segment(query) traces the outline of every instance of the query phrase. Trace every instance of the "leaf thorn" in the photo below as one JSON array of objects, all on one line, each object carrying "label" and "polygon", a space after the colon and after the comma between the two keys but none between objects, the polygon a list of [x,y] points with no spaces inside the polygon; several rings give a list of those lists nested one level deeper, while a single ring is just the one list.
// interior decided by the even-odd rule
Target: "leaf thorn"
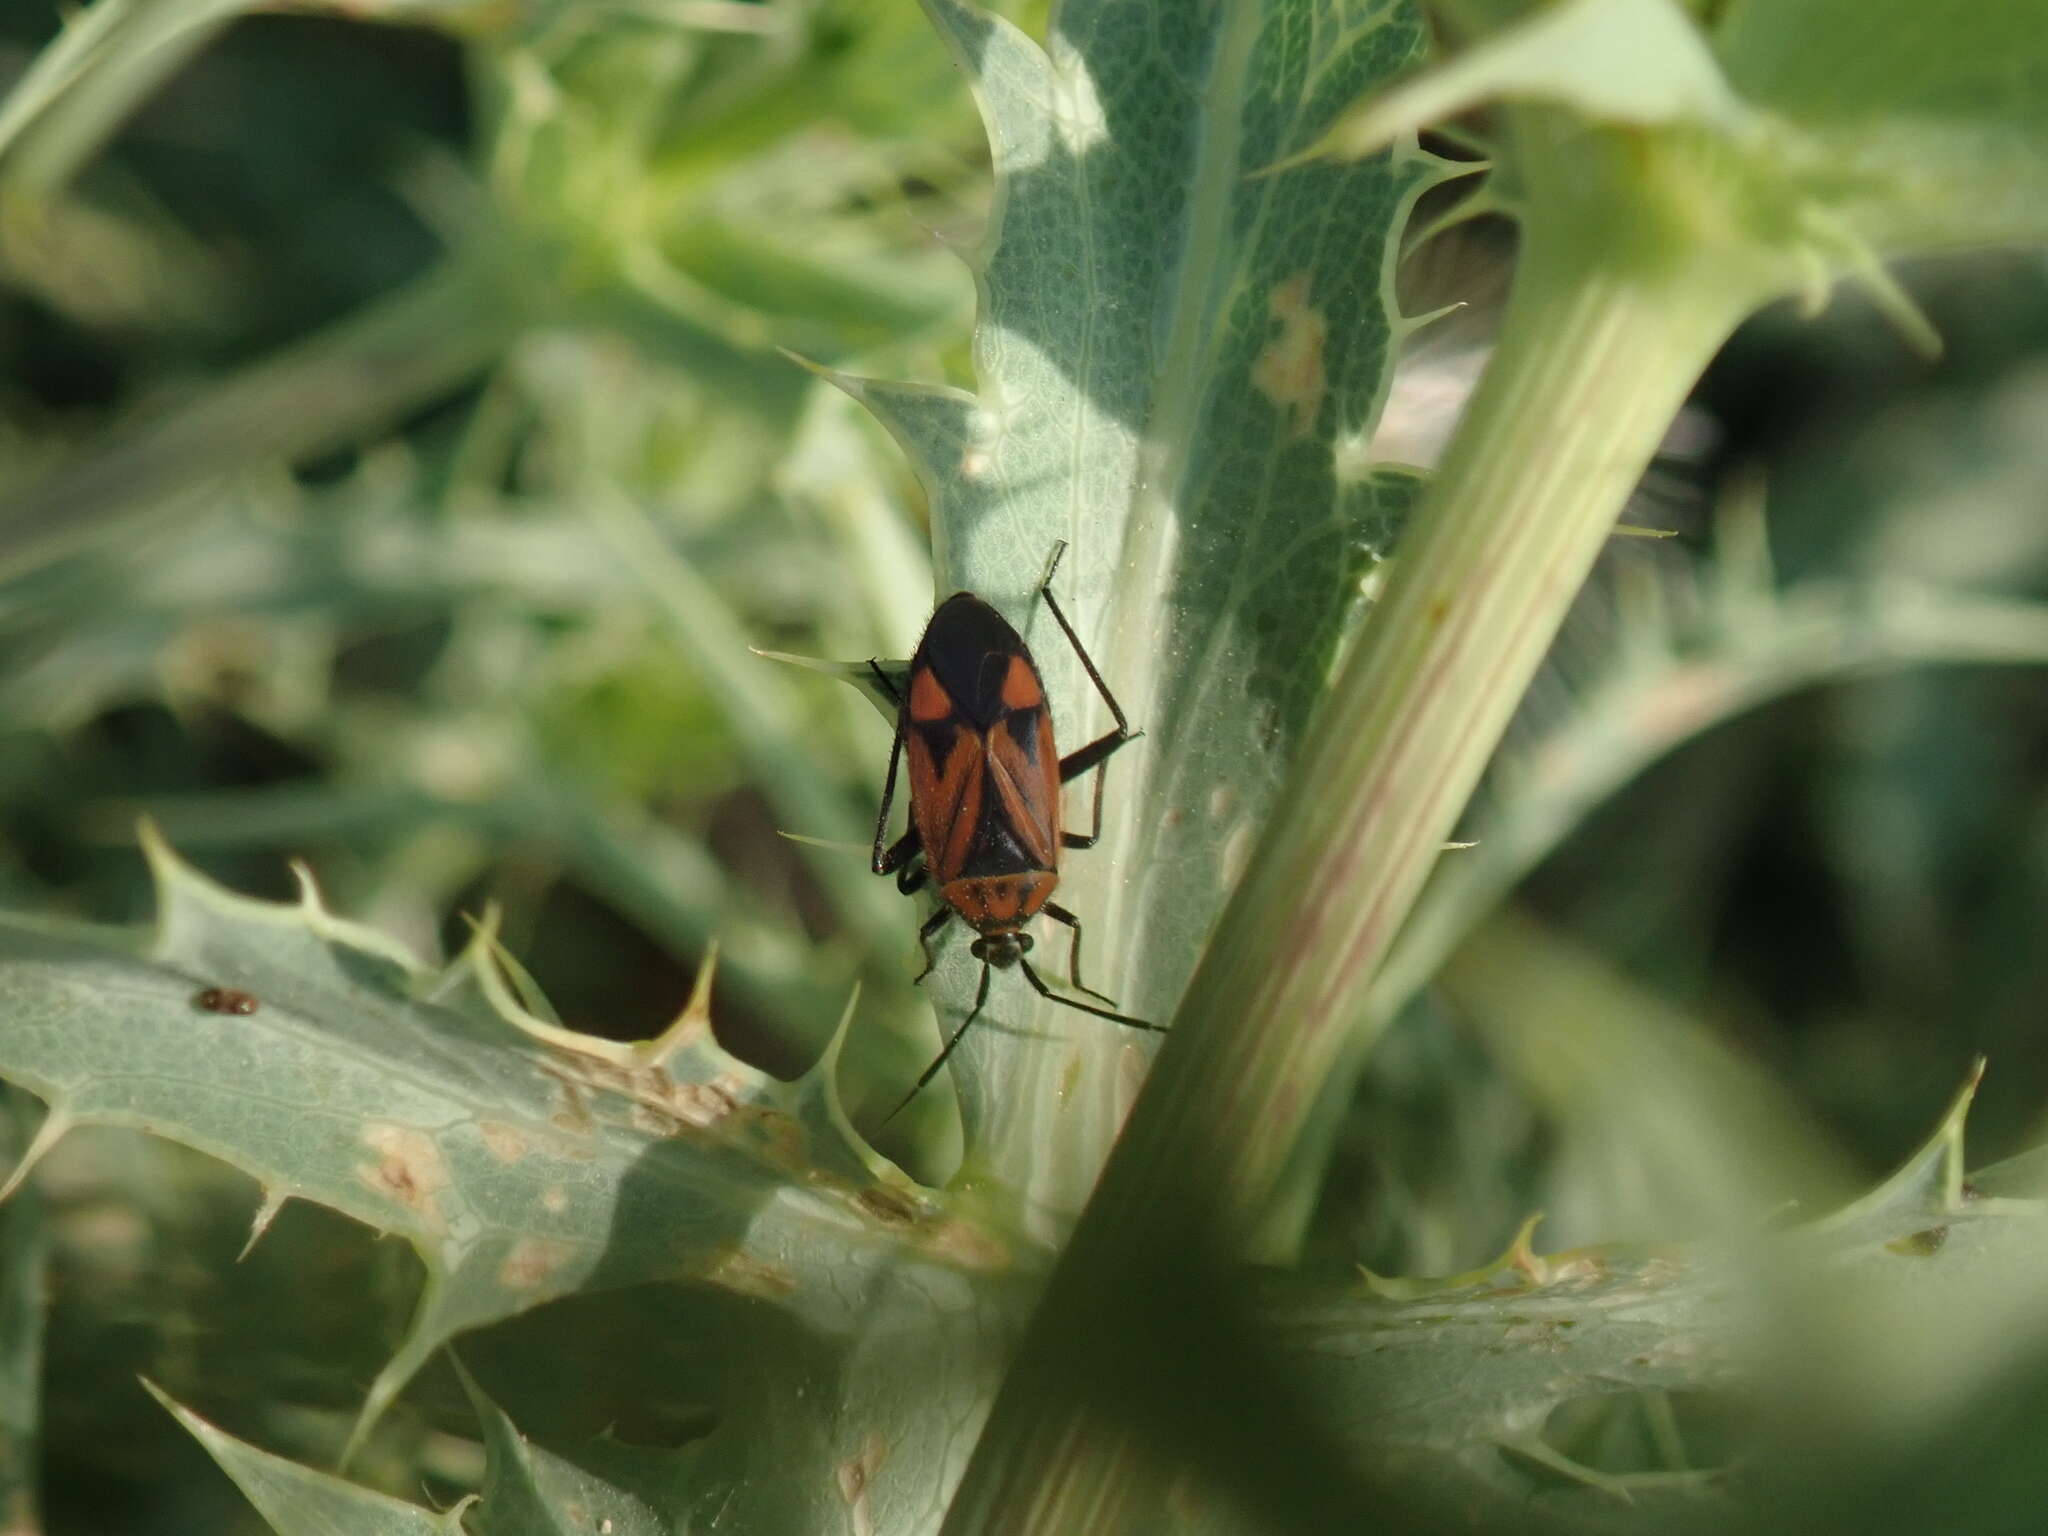
[{"label": "leaf thorn", "polygon": [[62,1137],[76,1123],[69,1113],[53,1106],[49,1109],[19,1161],[0,1185],[0,1204],[4,1204],[22,1185],[35,1168]]},{"label": "leaf thorn", "polygon": [[265,1188],[261,1202],[253,1217],[250,1232],[236,1258],[238,1264],[244,1261],[270,1225],[287,1200],[291,1197],[289,1192],[279,1188]]}]

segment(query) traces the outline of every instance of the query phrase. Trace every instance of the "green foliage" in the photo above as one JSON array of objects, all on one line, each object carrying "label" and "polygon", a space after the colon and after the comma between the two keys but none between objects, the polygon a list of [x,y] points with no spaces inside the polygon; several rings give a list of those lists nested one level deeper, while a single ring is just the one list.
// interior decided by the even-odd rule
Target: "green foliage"
[{"label": "green foliage", "polygon": [[[1838,0],[1803,0],[1795,5],[1736,4],[1716,31],[1716,48],[1737,90],[1792,125],[1797,135],[1787,153],[1843,201],[1844,215],[1881,247],[1893,249],[2041,239],[2042,141],[2048,134],[2048,112],[2040,88],[2044,43],[2025,6],[1960,4],[1859,6]],[[1853,34],[1856,45],[1840,50],[1836,67],[1814,67],[1816,53]],[[1929,49],[1925,39],[1939,36],[1943,45]]]},{"label": "green foliage", "polygon": [[[2040,234],[2048,41],[2019,7],[1473,0],[1064,5],[1044,14],[822,0],[390,4],[259,19],[233,0],[101,0],[72,16],[0,22],[0,346],[21,364],[0,409],[0,983],[0,1523],[100,1532],[231,1528],[216,1465],[278,1532],[1329,1530],[1368,1506],[1388,1528],[1856,1530],[1936,1488],[1952,1529],[1990,1529],[2038,1490],[1986,1405],[2039,1398],[2040,1154],[1963,1173],[1977,1046],[1998,1048],[1974,1135],[2022,1149],[2038,1115],[2039,700],[2020,682],[2048,651],[2038,414],[2048,295],[1898,284],[1882,257]],[[956,923],[925,991],[908,988],[917,907],[862,870],[890,714],[863,659],[905,655],[935,591],[977,590],[1028,634],[1069,748],[1103,725],[1078,663],[1031,595],[1060,539],[1059,594],[1143,738],[1114,760],[1101,844],[1062,863],[1060,899],[1089,923],[1088,982],[1174,1028],[1165,1047],[1037,999],[1006,974],[946,1074],[894,1125],[877,1123],[971,1002],[977,973]],[[1909,335],[1959,337],[1956,370],[1901,391],[1900,417],[1827,430],[1770,462],[1771,541],[1744,481],[1675,548],[1607,548],[1611,524],[1701,368],[1750,310],[1851,278]],[[1495,359],[1432,486],[1371,448],[1387,395],[1429,368],[1432,243],[1396,264],[1416,201],[1521,221],[1521,256]],[[1415,133],[1482,104],[1490,161],[1462,206]],[[1865,1190],[1968,1076],[1922,1152]],[[1959,1434],[1997,1475],[1957,1481]]]}]

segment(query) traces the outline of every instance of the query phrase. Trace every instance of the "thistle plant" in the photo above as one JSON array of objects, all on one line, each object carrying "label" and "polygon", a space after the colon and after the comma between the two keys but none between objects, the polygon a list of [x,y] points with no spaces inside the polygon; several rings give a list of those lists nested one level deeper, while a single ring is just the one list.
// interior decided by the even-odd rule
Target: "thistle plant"
[{"label": "thistle plant", "polygon": [[[231,1391],[234,1338],[153,1391],[278,1532],[1334,1530],[1364,1521],[1509,1529],[1850,1528],[1913,1506],[1993,1529],[2019,1494],[1987,1478],[2031,1420],[1986,1405],[2038,1396],[2039,1321],[2041,1158],[1966,1171],[1964,1129],[1981,1066],[1894,1174],[1867,1188],[1764,1069],[1504,898],[1590,810],[1688,739],[1795,688],[1928,663],[2038,664],[2048,611],[1966,580],[1779,580],[1754,505],[1731,497],[1694,565],[1586,584],[1660,441],[1716,350],[1759,308],[1857,290],[1918,346],[1939,340],[1889,265],[1903,255],[2048,237],[2048,35],[2022,5],[1826,0],[1688,7],[1675,0],[1254,0],[1223,6],[1067,0],[1038,28],[948,0],[893,16],[792,4],[369,8],[458,38],[477,89],[474,163],[414,170],[446,253],[353,318],[8,478],[0,516],[23,661],[0,684],[17,717],[50,731],[136,689],[221,609],[208,569],[267,622],[249,712],[327,764],[317,786],[147,796],[148,936],[22,902],[0,939],[1,1147],[16,1147],[0,1228],[0,1496],[33,1511],[40,1283],[66,1146],[110,1126],[194,1148],[254,1181],[251,1265],[312,1205],[403,1242],[418,1284],[343,1422],[293,1416],[289,1391]],[[850,859],[886,749],[884,673],[939,595],[971,589],[1024,630],[1068,744],[1099,732],[1093,692],[1032,591],[1062,541],[1061,598],[1142,737],[1114,759],[1100,842],[1061,867],[1062,900],[1089,920],[1092,984],[1169,1030],[1161,1044],[1001,985],[924,1101],[886,1134],[881,1114],[972,1004],[978,968],[953,940],[919,994],[906,989],[916,913]],[[1454,1011],[1587,1160],[1556,1247],[1531,1209],[1436,1275],[1328,1264],[1326,1178],[1377,1047],[1439,1026]],[[238,8],[99,2],[70,20],[0,103],[0,212],[17,232],[66,228],[95,147]],[[638,1041],[569,1027],[495,907],[440,961],[432,919],[511,846],[532,846],[697,964],[671,1024]],[[1492,357],[1437,467],[1376,463],[1370,447],[1400,359],[1437,317],[1401,312],[1399,269],[1434,250],[1410,215],[1464,180],[1450,217],[1512,219],[1519,250]],[[823,916],[809,942],[646,804],[678,757],[758,792]],[[445,630],[408,704],[350,693],[335,634],[402,609]],[[980,229],[942,252],[903,210],[907,184],[970,201],[937,40],[980,111],[990,170]],[[194,859],[338,837],[374,853],[296,871],[292,901],[235,894]],[[1545,718],[1527,696],[1563,627],[1611,620],[1566,709]],[[452,452],[390,424],[479,378]],[[778,1078],[719,1036],[739,1010],[809,1066]],[[819,546],[836,555],[826,612],[792,619],[790,590]],[[361,452],[336,483],[281,470],[342,443]],[[895,501],[916,488],[929,521],[931,582]],[[805,677],[748,650],[836,656]],[[805,136],[821,101],[860,134]],[[971,343],[948,345],[971,285]]]}]

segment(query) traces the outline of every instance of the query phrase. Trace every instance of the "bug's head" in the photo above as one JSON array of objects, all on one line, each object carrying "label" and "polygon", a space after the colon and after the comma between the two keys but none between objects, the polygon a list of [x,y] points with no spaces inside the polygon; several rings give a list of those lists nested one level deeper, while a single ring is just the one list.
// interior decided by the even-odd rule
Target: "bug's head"
[{"label": "bug's head", "polygon": [[971,956],[999,969],[1005,969],[1015,964],[1032,946],[1032,936],[1021,932],[1006,931],[981,935],[970,946]]}]

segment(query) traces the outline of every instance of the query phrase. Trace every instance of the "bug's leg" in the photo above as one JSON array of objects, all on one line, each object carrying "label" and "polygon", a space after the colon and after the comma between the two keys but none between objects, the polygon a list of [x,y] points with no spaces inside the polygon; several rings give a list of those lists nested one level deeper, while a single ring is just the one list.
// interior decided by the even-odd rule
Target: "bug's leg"
[{"label": "bug's leg", "polygon": [[885,844],[905,736],[903,722],[900,717],[893,743],[874,838],[871,865],[872,872],[879,876],[895,872],[916,848],[914,828],[892,845]]},{"label": "bug's leg", "polygon": [[[942,906],[919,928],[918,939],[925,963],[923,968],[914,980],[913,985],[920,984],[936,967],[936,960],[931,947],[931,940],[953,915],[952,909]],[[922,879],[922,866],[920,866],[920,884]]]},{"label": "bug's leg", "polygon": [[1069,927],[1073,933],[1069,969],[1070,982],[1074,989],[1114,1007],[1114,999],[1082,983],[1079,978],[1079,965],[1082,935],[1082,926],[1078,918],[1068,910],[1055,903],[1047,902],[1040,909],[1042,914]]},{"label": "bug's leg", "polygon": [[919,859],[922,850],[914,828],[908,830],[882,853],[874,871],[878,875],[896,874],[900,891],[907,893],[917,888],[923,882],[922,865]]},{"label": "bug's leg", "polygon": [[[1051,578],[1066,547],[1063,540],[1057,547],[1038,591],[1116,722],[1113,730],[1061,758],[1059,780],[1064,784],[1104,762],[1111,754],[1144,733],[1132,731],[1125,715],[1057,601],[1051,589]],[[1067,846],[1088,846],[1084,843],[1072,843]]]},{"label": "bug's leg", "polygon": [[1141,738],[1145,733],[1141,731],[1127,731],[1120,728],[1065,755],[1060,762],[1060,782],[1064,784],[1101,765],[1116,751],[1130,742]]},{"label": "bug's leg", "polygon": [[940,1053],[925,1070],[912,1088],[881,1123],[883,1127],[906,1107],[943,1067],[969,1027],[980,1014],[985,1004],[990,984],[990,964],[984,960],[974,1006],[947,1040]]},{"label": "bug's leg", "polygon": [[1025,959],[1020,956],[1016,962],[1031,986],[1042,996],[1061,1005],[1101,1018],[1139,1029],[1156,1032],[1167,1032],[1166,1026],[1090,1005],[1054,992],[1043,980]]},{"label": "bug's leg", "polygon": [[[1100,835],[1106,771],[1106,764],[1097,764],[1102,769],[1096,775],[1091,832],[1084,834],[1063,831],[1061,835],[1062,847],[1082,850],[1091,847],[1098,841]],[[1124,739],[1135,739],[1135,736]]]}]

